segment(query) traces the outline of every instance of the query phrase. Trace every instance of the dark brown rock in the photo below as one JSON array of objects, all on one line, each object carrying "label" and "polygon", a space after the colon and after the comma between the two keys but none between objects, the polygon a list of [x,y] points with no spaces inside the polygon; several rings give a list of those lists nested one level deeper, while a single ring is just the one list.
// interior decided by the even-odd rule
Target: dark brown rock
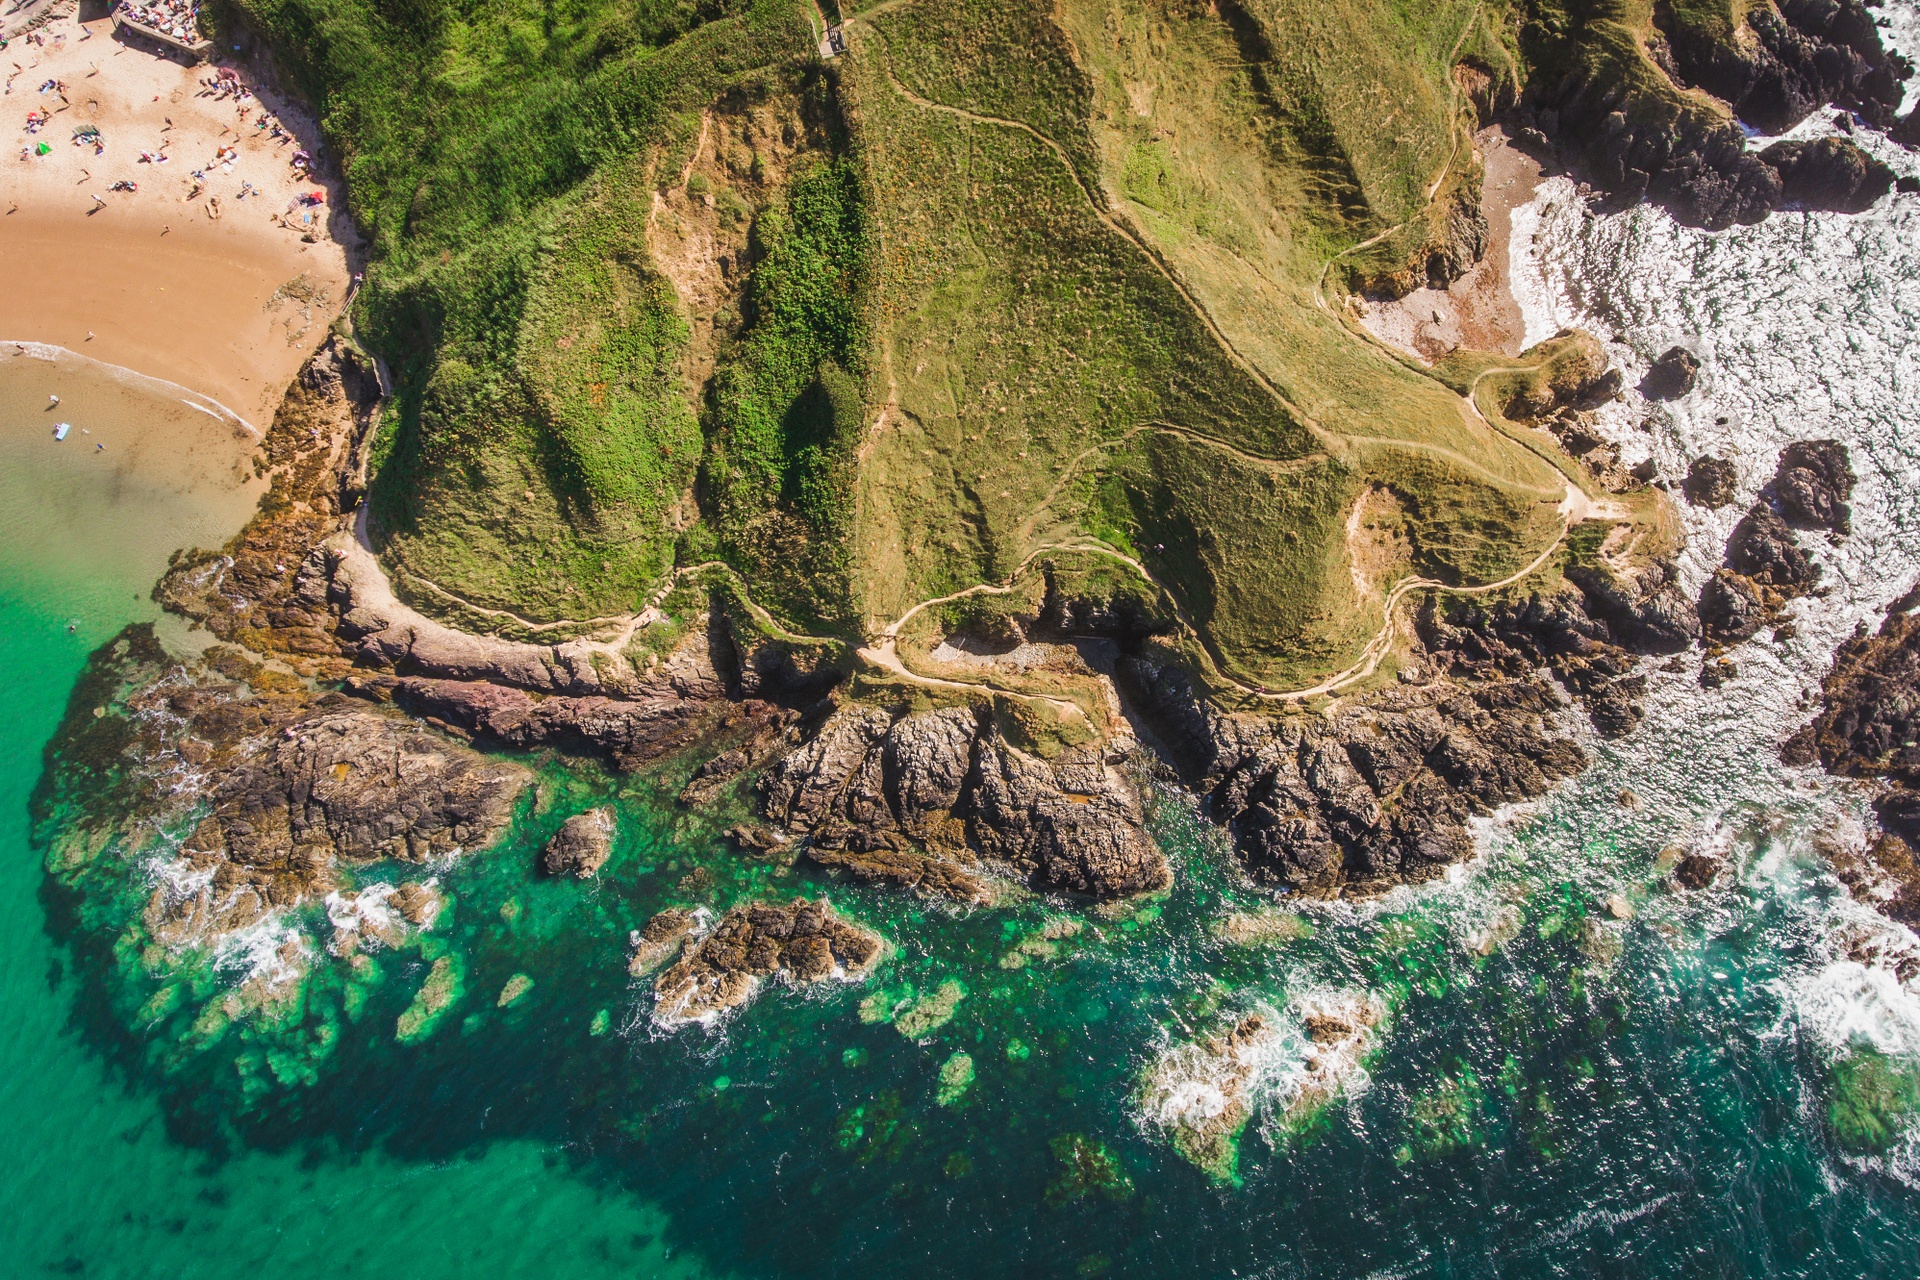
[{"label": "dark brown rock", "polygon": [[550,876],[568,875],[583,878],[596,874],[610,857],[616,820],[611,808],[601,807],[569,817],[548,843],[542,853],[541,867]]},{"label": "dark brown rock", "polygon": [[1843,535],[1850,532],[1850,499],[1856,480],[1845,445],[1834,439],[1791,442],[1783,449],[1772,486],[1773,495],[1786,522],[1800,529],[1824,529]]},{"label": "dark brown rock", "polygon": [[1129,690],[1156,727],[1198,714],[1208,721],[1201,749],[1184,752],[1183,768],[1208,797],[1213,816],[1230,828],[1240,862],[1253,877],[1317,897],[1365,896],[1401,883],[1430,879],[1472,852],[1465,821],[1505,803],[1539,796],[1556,779],[1578,770],[1584,757],[1570,741],[1549,736],[1544,719],[1561,705],[1549,686],[1534,679],[1401,686],[1338,706],[1329,718],[1274,718],[1212,713],[1177,668],[1133,660],[1124,666]]},{"label": "dark brown rock", "polygon": [[[1774,606],[1769,603],[1769,597],[1753,579],[1724,569],[1717,570],[1704,589],[1699,610],[1706,636],[1717,643],[1737,643],[1750,638],[1760,630],[1772,615]],[[1719,681],[1710,682],[1703,670],[1703,682],[1709,687],[1717,687]]]},{"label": "dark brown rock", "polygon": [[663,913],[642,932],[642,946],[647,946],[648,930],[657,933],[660,939],[687,938],[680,958],[656,978],[654,1021],[667,1027],[710,1018],[749,1001],[765,978],[779,974],[796,984],[808,984],[837,976],[864,977],[883,954],[886,945],[879,936],[838,916],[826,901],[797,898],[785,906],[757,903],[731,908],[704,937],[692,939],[693,919],[686,911]]},{"label": "dark brown rock", "polygon": [[1640,392],[1650,400],[1668,400],[1681,398],[1693,390],[1700,367],[1699,359],[1691,352],[1679,345],[1670,348],[1653,363],[1640,383]]},{"label": "dark brown rock", "polygon": [[1683,889],[1698,890],[1710,887],[1720,874],[1724,866],[1719,860],[1699,852],[1687,853],[1675,866],[1672,875],[1673,882]]},{"label": "dark brown rock", "polygon": [[212,814],[195,835],[196,848],[221,850],[233,861],[261,867],[284,866],[306,849],[318,848],[330,857],[357,862],[394,858],[416,862],[458,851],[486,846],[506,827],[514,803],[530,779],[523,766],[478,755],[395,716],[348,709],[306,717],[240,745],[234,765],[221,774],[211,793]]},{"label": "dark brown rock", "polygon": [[1733,500],[1737,487],[1737,473],[1733,463],[1711,455],[1703,455],[1692,462],[1682,487],[1687,500],[1694,505],[1714,509],[1724,506]]},{"label": "dark brown rock", "polygon": [[1891,168],[1863,152],[1850,138],[1827,137],[1810,140],[1776,142],[1760,153],[1760,158],[1781,174],[1783,199],[1808,209],[1852,213],[1863,212],[1887,194],[1895,181]]},{"label": "dark brown rock", "polygon": [[1671,44],[1672,71],[1681,82],[1696,86],[1725,100],[1741,119],[1772,135],[1786,132],[1825,105],[1834,104],[1859,112],[1870,124],[1885,128],[1901,100],[1906,67],[1884,49],[1867,6],[1860,0],[1785,0],[1777,6],[1757,5],[1748,10],[1744,30],[1730,39],[1712,39],[1704,29],[1674,22],[1670,6],[1655,6],[1655,16]]}]

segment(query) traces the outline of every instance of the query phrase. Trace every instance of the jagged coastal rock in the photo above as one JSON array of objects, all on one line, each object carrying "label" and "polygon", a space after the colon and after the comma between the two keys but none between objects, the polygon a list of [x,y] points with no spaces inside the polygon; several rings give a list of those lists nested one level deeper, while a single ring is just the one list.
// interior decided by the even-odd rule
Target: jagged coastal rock
[{"label": "jagged coastal rock", "polygon": [[1214,818],[1230,828],[1241,865],[1256,878],[1316,896],[1356,896],[1431,878],[1472,854],[1467,819],[1538,795],[1585,765],[1584,752],[1554,726],[1570,700],[1535,674],[1544,669],[1587,708],[1602,734],[1626,733],[1639,721],[1645,678],[1631,673],[1638,652],[1676,652],[1697,637],[1697,625],[1664,566],[1654,565],[1631,585],[1610,575],[1591,575],[1591,593],[1572,588],[1509,605],[1428,606],[1419,619],[1422,659],[1400,686],[1347,700],[1320,717],[1223,714],[1198,695],[1180,668],[1138,657],[1122,663],[1124,686],[1192,785],[1208,797]]},{"label": "jagged coastal rock", "polygon": [[1777,618],[1789,602],[1812,591],[1820,581],[1821,568],[1801,545],[1795,530],[1824,530],[1839,537],[1850,530],[1849,500],[1855,479],[1844,446],[1830,439],[1790,443],[1781,453],[1775,476],[1729,537],[1723,565],[1705,586],[1698,609],[1708,641],[1724,645],[1746,640]]},{"label": "jagged coastal rock", "polygon": [[1654,6],[1655,34],[1644,50],[1633,49],[1629,25],[1607,7],[1580,10],[1542,40],[1542,73],[1530,84],[1522,104],[1522,123],[1559,147],[1576,169],[1624,205],[1648,198],[1663,203],[1681,221],[1715,230],[1759,220],[1783,204],[1857,212],[1887,191],[1892,174],[1847,139],[1778,144],[1760,153],[1750,150],[1738,125],[1688,89],[1702,89],[1727,101],[1737,118],[1766,133],[1783,133],[1829,102],[1845,107],[1876,127],[1891,126],[1912,67],[1884,49],[1871,15],[1859,0],[1785,0],[1781,5],[1753,5],[1733,32],[1711,17],[1672,6]]},{"label": "jagged coastal rock", "polygon": [[[343,869],[389,858],[418,863],[485,848],[504,831],[532,775],[516,762],[482,755],[404,718],[272,675],[230,649],[210,649],[205,661],[175,661],[161,650],[148,628],[135,626],[102,650],[88,688],[99,714],[68,718],[55,749],[74,764],[53,799],[70,787],[88,788],[93,802],[122,815],[111,830],[80,823],[63,828],[47,850],[48,869],[61,878],[80,874],[110,838],[137,842],[177,821],[203,799],[210,809],[188,835],[154,889],[148,921],[158,937],[204,941],[248,927],[269,914],[325,897],[343,883]],[[395,904],[407,918],[430,919],[437,911],[418,889]]]},{"label": "jagged coastal rock", "polygon": [[[1047,890],[1111,897],[1163,888],[1171,878],[1164,858],[1144,832],[1140,799],[1126,775],[1098,748],[1073,749],[1050,761],[1018,749],[999,732],[989,708],[963,707],[904,714],[867,706],[848,706],[833,713],[807,743],[771,767],[759,787],[768,820],[790,830],[808,832],[818,860],[891,879],[939,878],[968,898],[980,885],[967,866],[982,857]],[[928,868],[913,849],[961,863],[961,869]]]},{"label": "jagged coastal rock", "polygon": [[[785,906],[757,903],[732,908],[706,935],[697,938],[689,931],[681,958],[660,974],[654,985],[656,999],[654,1020],[665,1028],[713,1018],[752,999],[764,979],[777,974],[800,986],[833,978],[852,980],[865,977],[886,949],[881,937],[838,916],[827,901],[797,898]],[[670,934],[680,929],[685,915],[674,915],[663,932]]]},{"label": "jagged coastal rock", "polygon": [[1858,778],[1885,779],[1889,786],[1873,803],[1880,829],[1864,851],[1833,850],[1837,870],[1853,891],[1904,924],[1920,926],[1920,749],[1920,613],[1920,589],[1895,602],[1877,633],[1860,633],[1837,649],[1830,674],[1823,681],[1820,710],[1812,722],[1786,744],[1784,754],[1791,763],[1820,763],[1829,773]]},{"label": "jagged coastal rock", "polygon": [[583,878],[596,874],[611,855],[615,823],[614,810],[603,806],[568,818],[544,848],[541,859],[542,869],[550,876],[570,875]]}]

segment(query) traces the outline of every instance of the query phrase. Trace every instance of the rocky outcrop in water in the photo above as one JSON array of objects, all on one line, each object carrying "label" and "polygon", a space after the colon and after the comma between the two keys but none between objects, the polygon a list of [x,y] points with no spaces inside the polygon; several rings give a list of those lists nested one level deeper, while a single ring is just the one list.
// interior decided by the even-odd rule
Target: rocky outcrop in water
[{"label": "rocky outcrop in water", "polygon": [[212,738],[212,749],[226,757],[210,792],[212,811],[187,841],[186,850],[256,867],[293,867],[318,859],[362,862],[388,858],[417,862],[487,845],[504,829],[529,776],[521,765],[476,754],[400,718],[355,708],[316,707],[285,722],[231,687],[209,691],[211,700],[181,691],[166,698],[169,709],[187,716],[190,734]]},{"label": "rocky outcrop in water", "polygon": [[1670,400],[1684,397],[1693,389],[1700,369],[1699,359],[1691,352],[1679,345],[1670,348],[1652,363],[1639,388],[1644,397],[1654,400]]},{"label": "rocky outcrop in water", "polygon": [[964,706],[916,712],[852,705],[834,711],[803,745],[771,766],[758,786],[764,815],[780,828],[808,834],[813,858],[859,874],[920,884],[969,899],[984,897],[980,861],[996,864],[1043,890],[1113,897],[1165,887],[1171,877],[1164,859],[1144,832],[1141,805],[1132,785],[1098,747],[1071,749],[1050,760],[1022,751],[1001,734],[989,707]]},{"label": "rocky outcrop in water", "polygon": [[48,810],[63,810],[83,794],[86,800],[48,841],[48,869],[61,878],[78,875],[110,840],[130,847],[187,816],[203,800],[209,809],[159,875],[146,918],[153,935],[177,943],[214,937],[247,927],[268,913],[323,896],[342,883],[341,868],[387,859],[420,862],[484,848],[504,831],[532,775],[518,763],[480,755],[399,715],[377,712],[339,694],[317,692],[218,646],[203,661],[177,662],[163,653],[147,628],[131,628],[98,652],[75,696],[93,704],[73,706],[52,748],[61,766],[44,801]]},{"label": "rocky outcrop in water", "polygon": [[1846,447],[1834,439],[1791,442],[1782,450],[1770,493],[1788,523],[1801,530],[1825,530],[1842,536],[1850,532],[1851,512],[1849,503],[1856,480]]},{"label": "rocky outcrop in water", "polygon": [[1148,1065],[1137,1093],[1140,1109],[1149,1122],[1169,1131],[1174,1150],[1217,1182],[1237,1182],[1238,1138],[1267,1093],[1276,1093],[1277,1121],[1282,1131],[1295,1130],[1332,1101],[1359,1075],[1375,1046],[1387,1011],[1384,1002],[1369,994],[1346,992],[1304,996],[1294,1007],[1306,1042],[1292,1053],[1283,1029],[1268,1014],[1250,1013],[1225,1030],[1173,1046]]},{"label": "rocky outcrop in water", "polygon": [[1854,481],[1845,447],[1833,439],[1790,443],[1781,453],[1775,476],[1735,528],[1728,541],[1723,564],[1704,589],[1698,610],[1709,642],[1722,644],[1743,642],[1776,619],[1789,602],[1815,589],[1822,572],[1799,541],[1795,528],[1843,535],[1850,529],[1850,498]]},{"label": "rocky outcrop in water", "polygon": [[787,906],[759,903],[732,908],[704,937],[680,931],[691,922],[686,913],[671,913],[662,932],[687,938],[682,956],[656,978],[654,1021],[666,1028],[710,1019],[751,999],[765,979],[778,975],[800,986],[836,977],[851,979],[865,977],[886,949],[881,937],[838,916],[827,901],[796,898]]},{"label": "rocky outcrop in water", "polygon": [[541,869],[551,876],[570,875],[583,878],[596,874],[611,856],[615,818],[612,808],[601,807],[569,817],[544,848],[541,859]]},{"label": "rocky outcrop in water", "polygon": [[1822,686],[1821,707],[1813,722],[1787,743],[1784,754],[1791,763],[1820,763],[1828,772],[1849,777],[1886,779],[1891,786],[1873,802],[1881,830],[1864,852],[1836,858],[1836,867],[1857,895],[1875,902],[1894,919],[1920,928],[1920,759],[1920,613],[1920,589],[1895,602],[1878,633],[1862,632],[1840,646]]},{"label": "rocky outcrop in water", "polygon": [[1724,506],[1732,501],[1737,490],[1737,471],[1731,462],[1711,455],[1702,455],[1692,462],[1682,485],[1683,492],[1688,501],[1694,505],[1714,509]]}]

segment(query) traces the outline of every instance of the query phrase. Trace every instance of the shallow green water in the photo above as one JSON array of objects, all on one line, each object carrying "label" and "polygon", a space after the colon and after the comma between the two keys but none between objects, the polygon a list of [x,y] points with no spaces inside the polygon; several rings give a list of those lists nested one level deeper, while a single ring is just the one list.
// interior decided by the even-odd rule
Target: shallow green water
[{"label": "shallow green water", "polygon": [[[147,1082],[118,1073],[72,1029],[81,990],[47,931],[38,859],[28,848],[27,799],[41,772],[42,753],[89,651],[129,621],[154,615],[146,596],[171,547],[225,536],[205,507],[163,484],[131,484],[82,449],[53,444],[39,421],[49,370],[0,364],[0,694],[0,1125],[8,1155],[0,1168],[0,1272],[10,1276],[205,1277],[344,1274],[404,1277],[499,1275],[693,1275],[698,1267],[669,1259],[662,1216],[642,1200],[572,1177],[542,1144],[505,1142],[429,1162],[364,1154],[347,1159],[314,1159],[308,1152],[245,1152],[221,1159],[169,1139],[161,1104]],[[59,383],[65,417],[101,424],[77,411],[92,406],[126,432],[180,410],[117,386],[87,385],[84,370]]]},{"label": "shallow green water", "polygon": [[[1156,829],[1178,865],[1173,895],[1120,917],[1081,916],[1078,936],[1020,949],[1068,908],[1040,902],[970,914],[735,858],[657,785],[542,764],[542,797],[502,847],[439,872],[455,903],[430,945],[384,952],[352,1015],[340,984],[313,983],[298,1035],[229,1031],[191,1052],[180,1019],[126,1040],[127,1006],[99,932],[54,939],[73,903],[48,890],[27,838],[27,800],[85,654],[143,611],[149,554],[38,555],[27,533],[38,503],[87,489],[71,469],[10,490],[0,508],[0,846],[0,1120],[13,1157],[0,1170],[9,1271],[23,1275],[166,1276],[741,1275],[1910,1275],[1920,1273],[1912,1133],[1873,1159],[1841,1152],[1827,1122],[1831,1064],[1851,1044],[1873,1043],[1908,1061],[1919,1026],[1899,986],[1854,972],[1828,942],[1847,912],[1807,855],[1808,839],[1858,801],[1787,781],[1759,748],[1706,719],[1666,716],[1533,814],[1488,834],[1492,855],[1458,880],[1365,911],[1307,910],[1312,936],[1251,949],[1218,942],[1209,928],[1227,909],[1264,905],[1227,875],[1218,837],[1173,794],[1158,802]],[[1392,1007],[1370,1083],[1296,1133],[1263,1116],[1244,1137],[1237,1187],[1210,1184],[1135,1113],[1139,1073],[1168,1044],[1253,1008],[1287,1012],[1306,991],[1373,992]],[[658,1032],[624,967],[628,931],[667,904],[820,890],[899,948],[868,985],[770,990],[720,1028]],[[535,880],[532,853],[567,814],[612,797],[623,815],[616,856],[595,884]],[[1654,854],[1677,830],[1705,825],[1736,858],[1737,884],[1684,899],[1658,890]],[[463,995],[416,1045],[398,1044],[393,1029],[438,955],[457,966]],[[867,996],[889,1006],[962,985],[951,1019],[913,1039],[860,1013]],[[96,923],[137,915],[140,890],[90,902]],[[1465,945],[1503,919],[1512,938],[1483,958]],[[1632,901],[1631,921],[1596,924],[1611,893]],[[964,1052],[973,1082],[956,1096],[948,1067]],[[517,974],[533,986],[507,1008],[498,997]],[[293,922],[325,941],[317,907]],[[418,873],[372,867],[365,881]],[[1644,806],[1615,802],[1630,782]]]}]

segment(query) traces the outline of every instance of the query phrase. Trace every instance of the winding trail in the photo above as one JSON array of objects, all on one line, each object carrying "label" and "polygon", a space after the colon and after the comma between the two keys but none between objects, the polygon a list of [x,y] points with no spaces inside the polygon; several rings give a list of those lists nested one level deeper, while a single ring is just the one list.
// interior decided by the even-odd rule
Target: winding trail
[{"label": "winding trail", "polygon": [[[1541,568],[1558,551],[1572,525],[1587,519],[1619,517],[1619,509],[1598,501],[1569,478],[1560,505],[1561,531],[1528,565],[1496,581],[1464,587],[1410,575],[1394,585],[1382,601],[1383,621],[1354,664],[1307,687],[1278,692],[1228,675],[1225,661],[1176,597],[1139,559],[1091,537],[1035,546],[1003,582],[978,584],[915,603],[854,653],[866,662],[906,681],[929,688],[1010,697],[1084,715],[1079,705],[1069,700],[1005,689],[988,683],[930,676],[911,670],[898,652],[899,631],[922,611],[974,596],[1009,594],[1042,555],[1063,553],[1097,555],[1127,566],[1169,603],[1184,631],[1194,640],[1216,680],[1251,699],[1281,704],[1330,694],[1372,675],[1394,646],[1397,605],[1411,593],[1422,590],[1465,596],[1494,592],[1523,581]],[[888,62],[885,73],[890,86],[904,100],[924,110],[960,118],[973,124],[1022,131],[1052,152],[1098,221],[1142,253],[1177,293],[1235,365],[1320,443],[1324,451],[1281,460],[1257,455],[1205,433],[1159,421],[1141,423],[1116,438],[1092,444],[1070,459],[1059,478],[1017,528],[1023,541],[1090,457],[1120,448],[1145,431],[1164,431],[1267,470],[1299,470],[1322,464],[1357,447],[1408,448],[1440,456],[1506,487],[1534,489],[1502,478],[1450,448],[1426,442],[1351,436],[1325,427],[1301,409],[1244,356],[1168,262],[1089,186],[1062,145],[1026,122],[987,115],[926,99],[903,85]],[[720,560],[673,568],[635,614],[578,621],[531,622],[510,612],[475,605],[423,578],[411,578],[463,609],[513,622],[536,634],[563,629],[608,628],[608,638],[589,642],[594,649],[618,654],[635,633],[659,618],[658,608],[675,586],[692,575],[716,570],[727,575],[744,607],[765,631],[789,642],[840,645],[843,640],[792,632],[755,601],[739,572]],[[1339,259],[1377,245],[1412,224],[1418,214],[1331,256],[1313,283],[1312,300],[1351,339],[1373,346],[1335,316],[1325,297],[1324,282]],[[1529,449],[1558,471],[1563,470],[1542,449],[1499,428],[1479,410],[1474,393],[1488,374],[1531,371],[1525,366],[1496,366],[1480,371],[1461,397],[1469,414],[1489,431]],[[862,443],[863,453],[899,406],[888,352],[888,395]],[[1458,159],[1462,135],[1456,118],[1452,149],[1425,192],[1429,208]],[[362,570],[386,578],[366,537],[364,507],[356,519],[354,544],[363,555]],[[912,0],[884,0],[880,5],[847,19],[844,28],[864,27],[884,41],[871,19]],[[1484,12],[1476,4],[1447,57],[1449,67]],[[1457,118],[1460,86],[1450,85],[1449,110]]]}]

